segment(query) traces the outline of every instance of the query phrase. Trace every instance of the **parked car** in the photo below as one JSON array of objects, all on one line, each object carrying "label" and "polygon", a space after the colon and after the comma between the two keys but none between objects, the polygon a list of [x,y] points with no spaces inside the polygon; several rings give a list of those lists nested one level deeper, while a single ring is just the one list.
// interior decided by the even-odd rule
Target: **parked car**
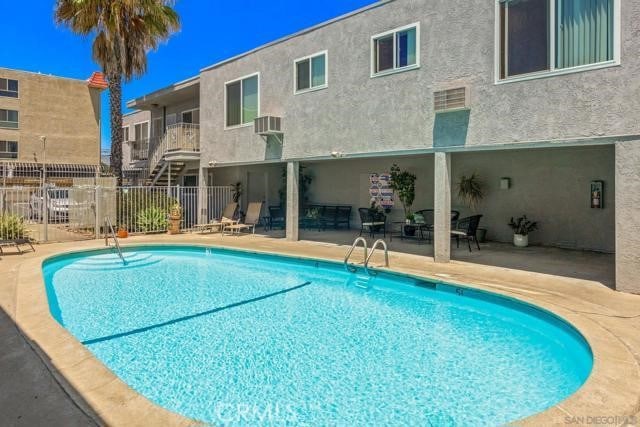
[{"label": "parked car", "polygon": [[[51,221],[64,221],[68,220],[69,208],[69,198],[68,189],[61,189],[55,188],[48,190],[47,204],[48,210],[48,219]],[[43,193],[41,192],[31,194],[29,206],[31,219],[38,220],[42,220],[43,197]]]}]

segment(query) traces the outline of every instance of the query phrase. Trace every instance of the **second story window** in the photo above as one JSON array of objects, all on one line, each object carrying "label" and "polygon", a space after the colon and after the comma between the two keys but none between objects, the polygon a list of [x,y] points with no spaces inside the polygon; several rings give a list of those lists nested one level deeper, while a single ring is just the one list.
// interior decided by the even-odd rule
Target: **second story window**
[{"label": "second story window", "polygon": [[194,110],[184,111],[181,113],[182,123],[191,124],[199,124],[199,109],[192,109]]},{"label": "second story window", "polygon": [[0,128],[10,128],[17,129],[19,126],[19,115],[18,111],[12,110],[0,109]]},{"label": "second story window", "polygon": [[122,128],[123,132],[123,142],[128,142],[129,140],[129,127],[127,126]]},{"label": "second story window", "polygon": [[255,74],[225,84],[226,96],[225,95],[226,123],[226,127],[232,127],[252,123],[259,113],[259,75]]},{"label": "second story window", "polygon": [[149,123],[147,122],[143,122],[134,125],[134,131],[135,141],[140,141],[148,139],[149,135]]},{"label": "second story window", "polygon": [[299,93],[311,90],[319,89],[327,87],[327,55],[326,51],[306,57],[294,61],[295,85],[295,92]]},{"label": "second story window", "polygon": [[18,98],[19,93],[18,89],[19,85],[17,80],[8,79],[4,78],[0,78],[0,96],[5,97],[9,97]]},{"label": "second story window", "polygon": [[0,140],[0,159],[16,159],[18,156],[18,143],[15,141],[10,141]]},{"label": "second story window", "polygon": [[419,65],[419,23],[415,23],[407,26],[376,35],[372,37],[372,76],[381,75],[407,69],[417,68]]},{"label": "second story window", "polygon": [[620,0],[497,0],[499,9],[499,79],[507,79],[511,77],[554,72],[566,72],[578,67],[584,68],[614,62],[615,57],[617,31],[614,10]]}]

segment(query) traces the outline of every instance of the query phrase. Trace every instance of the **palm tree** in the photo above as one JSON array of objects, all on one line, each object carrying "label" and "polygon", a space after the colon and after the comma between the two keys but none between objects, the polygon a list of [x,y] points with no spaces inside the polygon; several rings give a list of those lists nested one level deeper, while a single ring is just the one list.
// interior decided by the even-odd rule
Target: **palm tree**
[{"label": "palm tree", "polygon": [[145,73],[147,66],[147,51],[156,50],[161,42],[167,40],[172,33],[180,28],[179,18],[172,6],[173,0],[57,0],[54,14],[55,22],[68,26],[73,32],[85,36],[94,35],[92,50],[94,59],[102,68],[107,78],[110,100],[111,138],[111,161],[113,170],[120,186],[122,181],[122,145],[123,141],[122,122],[122,81],[128,81]]}]

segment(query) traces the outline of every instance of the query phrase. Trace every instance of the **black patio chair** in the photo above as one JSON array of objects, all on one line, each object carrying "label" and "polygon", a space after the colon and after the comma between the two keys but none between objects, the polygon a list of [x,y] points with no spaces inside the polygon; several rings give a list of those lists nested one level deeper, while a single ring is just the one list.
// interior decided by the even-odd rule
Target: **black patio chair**
[{"label": "black patio chair", "polygon": [[474,215],[458,220],[457,225],[451,232],[451,236],[455,237],[457,246],[455,247],[459,248],[459,242],[461,238],[467,240],[469,251],[472,252],[471,241],[475,241],[478,250],[480,250],[479,242],[476,236],[477,231],[479,224],[482,215]]},{"label": "black patio chair", "polygon": [[22,245],[28,245],[34,253],[35,249],[31,242],[28,238],[16,238],[14,239],[4,239],[0,240],[0,254],[3,254],[2,246],[12,246],[16,248],[19,254],[23,254],[25,252],[21,248]]},{"label": "black patio chair", "polygon": [[360,218],[361,224],[360,237],[365,229],[366,227],[368,231],[370,236],[370,237],[374,238],[376,232],[379,232],[382,228],[383,235],[386,239],[386,215],[380,212],[376,214],[372,214],[370,208],[359,208],[358,211]]},{"label": "black patio chair", "polygon": [[273,229],[274,227],[278,227],[284,229],[285,227],[285,210],[280,206],[269,206],[269,216],[268,223],[269,229]]}]

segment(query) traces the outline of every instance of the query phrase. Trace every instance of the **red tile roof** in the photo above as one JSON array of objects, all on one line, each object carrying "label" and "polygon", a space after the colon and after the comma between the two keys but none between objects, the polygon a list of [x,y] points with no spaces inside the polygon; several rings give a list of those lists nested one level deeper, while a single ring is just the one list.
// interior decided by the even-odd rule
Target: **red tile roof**
[{"label": "red tile roof", "polygon": [[101,72],[93,72],[91,76],[87,81],[88,81],[88,86],[91,88],[102,89],[106,89],[108,86],[108,84],[103,73]]}]

